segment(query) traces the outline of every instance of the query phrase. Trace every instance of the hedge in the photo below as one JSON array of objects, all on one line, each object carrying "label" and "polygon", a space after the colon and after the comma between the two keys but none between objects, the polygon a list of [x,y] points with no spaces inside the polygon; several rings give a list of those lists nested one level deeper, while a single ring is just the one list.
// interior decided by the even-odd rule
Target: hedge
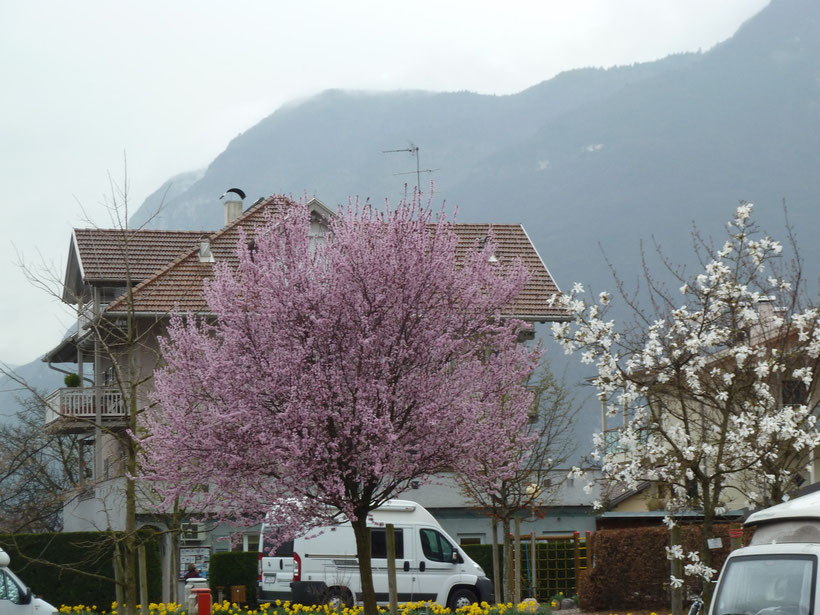
[{"label": "hedge", "polygon": [[[460,548],[483,569],[488,578],[493,579],[493,573],[494,569],[492,555],[492,544],[473,544],[471,545],[460,545]],[[503,570],[503,548],[499,545],[499,562]]]},{"label": "hedge", "polygon": [[209,566],[209,575],[208,580],[211,589],[215,596],[217,590],[221,587],[226,598],[230,599],[230,586],[246,586],[246,601],[253,606],[257,603],[258,557],[258,552],[237,552],[219,552],[211,555]]},{"label": "hedge", "polygon": [[[35,595],[58,607],[62,605],[97,605],[100,610],[108,610],[116,595],[113,568],[113,551],[112,534],[103,532],[77,532],[69,533],[0,534],[0,545],[11,557],[10,567],[31,589]],[[155,534],[141,531],[138,538],[146,547],[146,557],[149,599],[156,602],[161,601],[162,576],[160,546]],[[105,579],[89,577],[81,572],[102,575]]]},{"label": "hedge", "polygon": [[[671,601],[669,584],[670,576],[670,562],[666,556],[666,548],[669,544],[669,534],[666,527],[649,527],[614,530],[599,530],[592,535],[592,552],[594,556],[594,566],[581,573],[578,590],[581,611],[626,609],[669,608]],[[711,567],[719,571],[729,552],[728,524],[718,524],[713,527],[713,536],[722,538],[722,548],[712,550]],[[685,553],[700,550],[701,530],[700,525],[686,525],[681,528],[681,541]],[[684,587],[684,597],[689,592],[701,592],[701,587],[687,577]]]}]

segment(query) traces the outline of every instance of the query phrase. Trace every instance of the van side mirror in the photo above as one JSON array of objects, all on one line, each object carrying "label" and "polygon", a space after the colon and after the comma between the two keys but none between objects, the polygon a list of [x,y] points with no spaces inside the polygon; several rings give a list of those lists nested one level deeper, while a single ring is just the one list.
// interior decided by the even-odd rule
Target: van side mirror
[{"label": "van side mirror", "polygon": [[26,587],[20,596],[19,601],[20,599],[19,605],[27,605],[31,603],[32,599],[32,592],[30,588]]},{"label": "van side mirror", "polygon": [[463,560],[461,556],[458,552],[454,550],[452,554],[452,563],[456,564],[457,563],[463,563],[464,560]]}]

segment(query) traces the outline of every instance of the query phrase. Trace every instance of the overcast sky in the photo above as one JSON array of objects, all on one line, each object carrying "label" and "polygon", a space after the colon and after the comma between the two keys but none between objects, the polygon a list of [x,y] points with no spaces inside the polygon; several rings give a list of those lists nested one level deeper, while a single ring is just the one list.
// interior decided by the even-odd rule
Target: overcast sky
[{"label": "overcast sky", "polygon": [[675,52],[705,50],[733,35],[741,23],[764,7],[768,0],[534,0],[526,2],[487,2],[482,0],[324,1],[242,0],[230,3],[210,1],[0,0],[0,176],[3,222],[0,226],[0,360],[14,364],[30,362],[57,344],[73,319],[62,304],[30,285],[16,265],[20,257],[36,266],[42,259],[62,277],[72,227],[111,225],[102,202],[110,177],[121,183],[126,154],[132,208],[174,174],[206,166],[236,136],[287,102],[330,88],[464,90],[490,94],[512,94],[573,67],[606,67],[656,59]]}]

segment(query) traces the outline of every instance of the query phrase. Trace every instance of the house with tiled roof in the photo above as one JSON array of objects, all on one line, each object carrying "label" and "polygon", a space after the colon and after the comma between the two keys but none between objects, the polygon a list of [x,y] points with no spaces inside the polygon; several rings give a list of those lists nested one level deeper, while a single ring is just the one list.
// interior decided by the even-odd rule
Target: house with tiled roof
[{"label": "house with tiled roof", "polygon": [[[56,370],[79,374],[80,386],[62,388],[47,396],[46,428],[55,433],[83,433],[81,456],[84,465],[82,487],[64,503],[64,529],[68,531],[121,529],[125,526],[122,493],[125,471],[123,453],[131,416],[148,406],[153,370],[161,361],[158,344],[173,310],[208,315],[202,285],[213,276],[216,263],[237,264],[236,248],[243,233],[248,239],[276,211],[293,205],[287,197],[277,196],[261,199],[243,212],[241,201],[227,201],[225,224],[219,231],[170,231],[135,229],[75,229],[70,241],[62,300],[78,310],[77,328],[42,358]],[[562,320],[568,316],[550,298],[560,290],[521,224],[454,224],[460,255],[492,233],[497,247],[493,258],[503,261],[519,257],[530,270],[530,280],[508,310],[508,315],[534,323]],[[308,203],[312,235],[321,236],[333,212],[315,198]],[[166,522],[151,509],[148,492],[140,496],[137,512],[139,524],[166,529]],[[207,548],[209,541],[205,533],[198,531],[183,532],[182,541],[192,548]],[[226,542],[214,548],[230,548]]]}]

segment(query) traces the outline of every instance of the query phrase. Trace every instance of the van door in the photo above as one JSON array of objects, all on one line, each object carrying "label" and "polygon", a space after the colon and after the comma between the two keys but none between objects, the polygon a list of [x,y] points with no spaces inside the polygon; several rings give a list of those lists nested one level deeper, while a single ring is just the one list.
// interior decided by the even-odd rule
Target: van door
[{"label": "van door", "polygon": [[[397,593],[399,602],[407,602],[414,600],[412,580],[415,573],[412,548],[412,543],[404,539],[411,534],[411,528],[395,527],[396,573]],[[371,531],[371,556],[372,574],[377,601],[384,603],[389,603],[389,593],[387,577],[387,557],[386,528],[373,527]]]},{"label": "van door", "polygon": [[284,542],[272,550],[269,542],[265,542],[263,533],[263,540],[260,547],[262,554],[260,568],[261,576],[259,598],[266,601],[272,601],[277,599],[284,600],[290,600],[290,585],[293,575],[293,540]]},{"label": "van door", "polygon": [[443,534],[435,529],[421,527],[419,531],[419,538],[420,550],[417,569],[415,592],[415,599],[435,601],[441,591],[450,585],[452,577],[459,573],[460,557],[457,550]]},{"label": "van door", "polygon": [[0,615],[27,615],[32,611],[31,604],[32,598],[30,592],[22,582],[18,579],[6,568],[0,568]]}]

